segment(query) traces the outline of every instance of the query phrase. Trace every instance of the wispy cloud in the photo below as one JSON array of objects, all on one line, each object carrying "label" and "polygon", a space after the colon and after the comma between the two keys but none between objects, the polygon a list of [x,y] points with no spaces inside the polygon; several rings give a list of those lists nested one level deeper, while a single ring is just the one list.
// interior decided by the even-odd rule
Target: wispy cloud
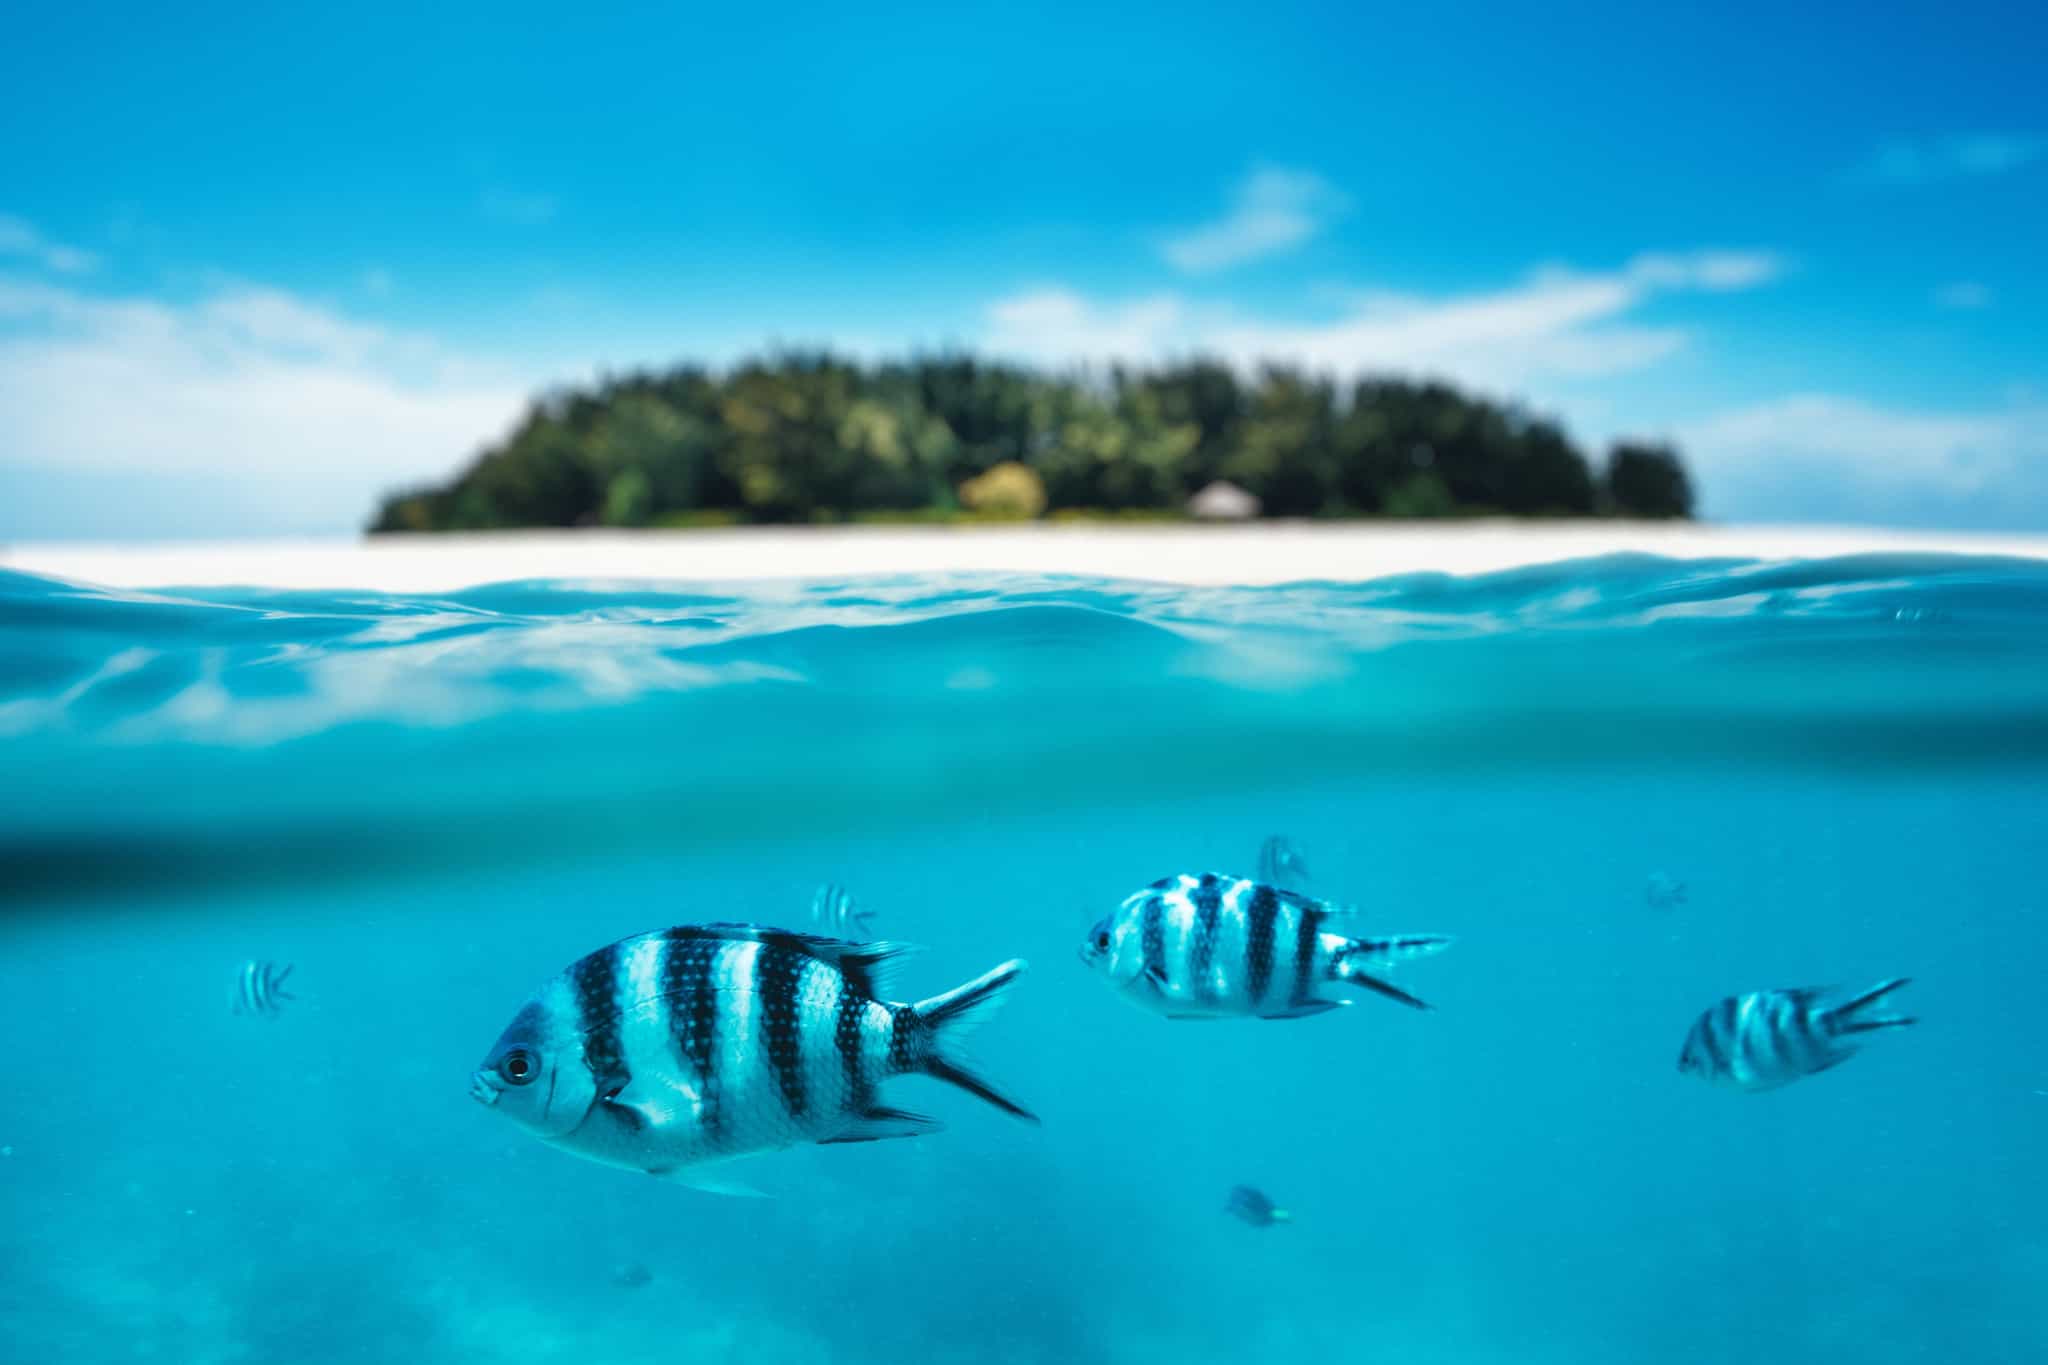
[{"label": "wispy cloud", "polygon": [[94,269],[98,262],[94,254],[79,248],[47,240],[27,219],[0,213],[0,257],[12,256],[25,257],[51,271],[69,274],[83,273]]},{"label": "wispy cloud", "polygon": [[1161,246],[1166,260],[1177,269],[1193,275],[1212,272],[1300,246],[1321,231],[1344,207],[1344,197],[1314,172],[1273,167],[1255,169],[1235,188],[1231,210],[1224,218],[1169,237]]},{"label": "wispy cloud", "polygon": [[1992,525],[2035,528],[2048,518],[2048,407],[2025,403],[1987,410],[1938,411],[1887,407],[1859,397],[1816,393],[1792,395],[1740,408],[1679,429],[1677,436],[1698,471],[1710,516],[1750,520],[1856,520],[1905,525]]},{"label": "wispy cloud", "polygon": [[1628,322],[1629,316],[1659,294],[1683,291],[1730,291],[1758,287],[1784,271],[1783,259],[1769,251],[1713,251],[1641,254],[1615,270],[1591,273],[1553,267],[1535,271],[1519,284],[1496,291],[1440,296],[1360,292],[1329,320],[1309,323],[1281,322],[1198,304],[1170,292],[1127,301],[1093,299],[1056,285],[1002,299],[989,310],[986,345],[999,354],[1055,365],[1111,360],[1144,362],[1193,353],[1212,354],[1246,366],[1277,359],[1344,374],[1367,370],[1451,378],[1491,390],[1516,389],[1538,379],[1607,376],[1652,364],[1687,343],[1683,328]]},{"label": "wispy cloud", "polygon": [[0,276],[0,456],[20,470],[44,469],[78,477],[127,473],[216,479],[280,524],[359,525],[379,490],[446,470],[512,422],[538,374],[514,374],[452,353],[428,340],[354,319],[279,289],[231,284],[189,304],[98,294],[33,280]]},{"label": "wispy cloud", "polygon": [[1984,284],[1973,281],[1956,281],[1944,285],[1935,290],[1932,297],[1937,307],[1952,310],[1975,310],[1989,307],[1993,301],[1992,291]]},{"label": "wispy cloud", "polygon": [[557,215],[559,202],[555,195],[517,191],[494,187],[483,192],[479,199],[479,208],[485,218],[496,223],[514,226],[536,226],[552,221]]},{"label": "wispy cloud", "polygon": [[1860,183],[1886,185],[1919,185],[1968,177],[1990,176],[2017,170],[2039,159],[2048,148],[2048,143],[2038,137],[2003,134],[1981,134],[1922,141],[1897,141],[1883,145],[1851,175]]}]

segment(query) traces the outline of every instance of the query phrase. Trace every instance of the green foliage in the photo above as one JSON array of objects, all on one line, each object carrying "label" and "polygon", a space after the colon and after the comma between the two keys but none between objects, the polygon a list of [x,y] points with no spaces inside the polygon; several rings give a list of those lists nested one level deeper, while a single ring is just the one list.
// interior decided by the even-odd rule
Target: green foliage
[{"label": "green foliage", "polygon": [[1693,510],[1693,488],[1676,450],[1669,445],[1618,442],[1610,451],[1604,473],[1605,494],[1612,509],[1618,515],[1645,518],[1690,518]]},{"label": "green foliage", "polygon": [[1559,426],[1441,384],[1366,378],[1344,389],[1326,377],[1275,365],[1248,377],[1211,359],[1089,377],[1052,376],[956,354],[865,367],[827,354],[794,353],[748,362],[721,376],[694,367],[609,378],[587,391],[551,394],[536,402],[516,429],[443,487],[406,490],[385,499],[372,530],[409,531],[535,526],[708,526],[740,523],[1177,517],[1190,493],[1223,477],[1258,495],[1267,516],[1438,516],[1459,514],[1689,516],[1693,495],[1676,453],[1666,446],[1617,445],[1599,478]]},{"label": "green foliage", "polygon": [[973,511],[993,519],[1010,520],[1030,520],[1041,516],[1046,509],[1047,497],[1043,482],[1037,473],[1028,466],[1018,461],[1006,461],[961,484],[959,491],[961,505]]}]

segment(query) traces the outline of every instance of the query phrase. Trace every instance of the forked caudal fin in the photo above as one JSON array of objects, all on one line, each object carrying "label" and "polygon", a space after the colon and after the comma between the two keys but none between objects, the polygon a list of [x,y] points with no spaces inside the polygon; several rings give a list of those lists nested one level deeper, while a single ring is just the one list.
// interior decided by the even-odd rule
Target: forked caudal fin
[{"label": "forked caudal fin", "polygon": [[1449,937],[1437,935],[1405,935],[1391,938],[1349,940],[1337,954],[1330,972],[1335,979],[1381,994],[1416,1009],[1429,1010],[1432,1006],[1366,970],[1367,964],[1376,960],[1390,963],[1406,958],[1429,955],[1448,947],[1452,941]]},{"label": "forked caudal fin", "polygon": [[1884,982],[1829,1010],[1827,1016],[1830,1029],[1837,1034],[1851,1034],[1912,1025],[1918,1021],[1913,1017],[1896,1015],[1866,1015],[1861,1012],[1875,1005],[1886,996],[1910,983],[1910,978],[1899,978]]},{"label": "forked caudal fin", "polygon": [[978,1075],[960,1046],[963,1037],[988,1019],[1001,1004],[1005,991],[1027,967],[1023,960],[1012,960],[957,988],[913,1005],[910,1009],[920,1026],[921,1045],[914,1061],[914,1069],[953,1084],[1020,1118],[1036,1123],[1038,1117],[997,1090],[991,1083]]}]

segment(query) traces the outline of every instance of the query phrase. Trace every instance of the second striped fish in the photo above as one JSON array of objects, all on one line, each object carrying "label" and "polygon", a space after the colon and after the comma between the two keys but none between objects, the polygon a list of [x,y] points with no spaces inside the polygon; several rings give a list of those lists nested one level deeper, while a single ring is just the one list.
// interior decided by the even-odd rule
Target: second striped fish
[{"label": "second striped fish", "polygon": [[1092,928],[1081,949],[1081,958],[1135,1004],[1171,1018],[1250,1017],[1284,1020],[1317,1014],[1352,1003],[1326,994],[1336,984],[1362,988],[1419,1009],[1428,1005],[1382,978],[1381,969],[1396,961],[1439,951],[1452,941],[1439,934],[1357,938],[1340,931],[1349,910],[1268,883],[1206,873],[1165,878],[1136,893]]}]

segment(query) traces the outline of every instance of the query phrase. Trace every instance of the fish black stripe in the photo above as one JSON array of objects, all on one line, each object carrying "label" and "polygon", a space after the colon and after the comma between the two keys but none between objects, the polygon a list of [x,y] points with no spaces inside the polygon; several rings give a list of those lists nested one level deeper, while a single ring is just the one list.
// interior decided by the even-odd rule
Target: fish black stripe
[{"label": "fish black stripe", "polygon": [[1313,972],[1318,933],[1318,917],[1304,907],[1296,906],[1296,942],[1294,948],[1294,972],[1293,1002],[1299,1004],[1312,997],[1314,987]]},{"label": "fish black stripe", "polygon": [[1247,959],[1249,998],[1255,1009],[1263,1000],[1273,967],[1275,922],[1279,901],[1272,887],[1260,884],[1254,891],[1247,908]]},{"label": "fish black stripe", "polygon": [[1219,934],[1219,919],[1223,894],[1215,877],[1205,877],[1190,896],[1195,912],[1189,972],[1189,987],[1196,999],[1208,998],[1207,984]]},{"label": "fish black stripe", "polygon": [[771,947],[764,947],[757,958],[756,989],[761,1015],[760,1035],[764,1041],[768,1063],[790,1115],[801,1118],[807,1107],[798,1006],[800,982],[808,957]]},{"label": "fish black stripe", "polygon": [[669,1019],[679,1054],[696,1085],[700,1098],[700,1120],[708,1134],[715,1134],[721,1121],[715,1063],[718,996],[711,979],[718,952],[726,945],[717,939],[670,937],[662,966],[662,991],[669,1005]]},{"label": "fish black stripe", "polygon": [[586,956],[572,968],[572,987],[586,1064],[593,1077],[601,1099],[616,1095],[631,1079],[620,1044],[620,1013],[617,992],[621,945],[615,945]]},{"label": "fish black stripe", "polygon": [[899,1074],[915,1069],[914,1047],[915,1033],[919,1023],[914,1008],[909,1005],[886,1005],[890,1018],[890,1033],[888,1045],[889,1068],[891,1072]]},{"label": "fish black stripe", "polygon": [[843,1069],[847,1094],[847,1106],[850,1110],[863,1111],[869,1107],[869,1095],[863,1065],[863,1025],[867,1002],[842,979],[838,1002],[834,1041]]},{"label": "fish black stripe", "polygon": [[1141,928],[1141,959],[1145,970],[1161,977],[1165,976],[1164,931],[1165,908],[1162,896],[1155,895],[1147,898],[1142,911]]}]

